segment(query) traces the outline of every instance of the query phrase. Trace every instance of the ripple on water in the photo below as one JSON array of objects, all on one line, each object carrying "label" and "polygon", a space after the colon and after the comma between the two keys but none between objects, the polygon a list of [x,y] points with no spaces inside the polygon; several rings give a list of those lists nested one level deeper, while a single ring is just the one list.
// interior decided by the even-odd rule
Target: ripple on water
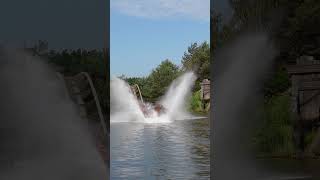
[{"label": "ripple on water", "polygon": [[209,151],[210,153],[208,119],[199,120],[177,121],[172,123],[158,124],[145,124],[129,123],[111,124],[111,179],[157,179],[157,177],[163,179],[209,179],[210,162]]}]

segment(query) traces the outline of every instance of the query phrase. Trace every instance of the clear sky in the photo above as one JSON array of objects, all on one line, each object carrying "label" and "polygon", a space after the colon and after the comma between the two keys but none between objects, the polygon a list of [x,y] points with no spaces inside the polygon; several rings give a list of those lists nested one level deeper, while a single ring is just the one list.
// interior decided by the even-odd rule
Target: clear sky
[{"label": "clear sky", "polygon": [[130,77],[135,76],[146,76],[162,61],[166,59],[172,60],[175,64],[180,65],[181,59],[184,53],[193,41],[200,43],[205,41],[209,42],[210,36],[210,0],[204,0],[141,0],[137,1],[127,0],[111,0],[110,39],[110,55],[111,75],[118,76],[123,74]]}]

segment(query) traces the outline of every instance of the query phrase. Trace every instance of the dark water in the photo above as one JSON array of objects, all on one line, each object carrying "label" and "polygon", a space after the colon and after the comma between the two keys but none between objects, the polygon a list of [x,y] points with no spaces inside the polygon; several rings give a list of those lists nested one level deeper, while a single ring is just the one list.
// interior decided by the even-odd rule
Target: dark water
[{"label": "dark water", "polygon": [[111,172],[110,176],[112,180],[117,179],[190,179],[202,180],[200,179],[209,179],[210,165],[210,159],[209,155],[210,151],[209,133],[209,128],[208,119],[192,120],[176,121],[172,123],[164,124],[123,123],[111,124]]}]

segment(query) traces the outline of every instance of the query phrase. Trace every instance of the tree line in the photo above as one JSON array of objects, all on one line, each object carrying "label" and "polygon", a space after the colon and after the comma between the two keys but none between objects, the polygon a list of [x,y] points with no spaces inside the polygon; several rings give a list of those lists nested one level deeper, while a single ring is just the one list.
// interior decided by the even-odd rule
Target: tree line
[{"label": "tree line", "polygon": [[193,92],[200,91],[200,82],[204,79],[210,79],[210,46],[208,42],[199,43],[192,43],[182,57],[181,62],[181,67],[168,59],[164,60],[156,67],[152,69],[151,73],[144,77],[127,77],[123,75],[119,77],[127,81],[131,85],[138,84],[141,90],[143,98],[147,100],[152,102],[156,101],[160,97],[164,95],[167,89],[171,82],[184,72],[192,71],[197,75],[196,85],[193,90]]}]

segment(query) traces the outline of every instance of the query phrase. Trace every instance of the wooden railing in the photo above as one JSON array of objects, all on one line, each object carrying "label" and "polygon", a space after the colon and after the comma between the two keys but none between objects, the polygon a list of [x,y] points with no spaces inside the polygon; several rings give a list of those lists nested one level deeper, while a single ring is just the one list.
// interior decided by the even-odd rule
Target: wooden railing
[{"label": "wooden railing", "polygon": [[138,91],[140,98],[141,102],[144,103],[141,91],[138,85],[136,84],[135,84],[131,86],[131,88],[135,96],[138,98],[137,93],[136,95],[136,91]]}]

